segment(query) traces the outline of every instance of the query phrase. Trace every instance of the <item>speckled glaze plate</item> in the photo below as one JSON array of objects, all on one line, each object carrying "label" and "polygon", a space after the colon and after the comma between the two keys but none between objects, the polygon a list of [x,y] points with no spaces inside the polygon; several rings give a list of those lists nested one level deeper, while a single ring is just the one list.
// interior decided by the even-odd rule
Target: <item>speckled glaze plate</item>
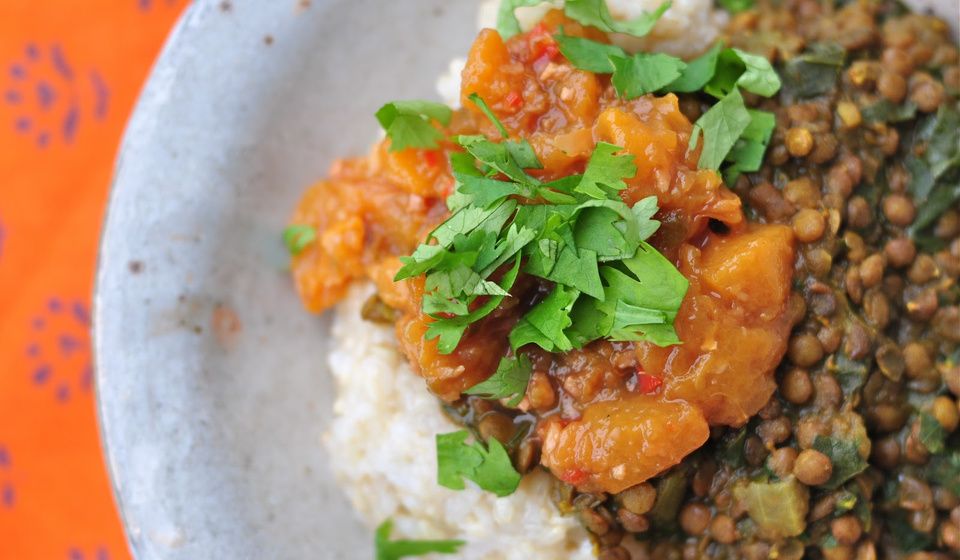
[{"label": "speckled glaze plate", "polygon": [[474,35],[476,2],[463,0],[311,0],[211,0],[194,3],[170,39],[144,91],[123,143],[103,239],[95,307],[95,330],[98,397],[109,466],[133,551],[139,560],[372,558],[370,539],[328,471],[319,439],[330,415],[333,393],[325,362],[328,320],[304,313],[288,278],[286,254],[279,237],[301,191],[323,175],[335,156],[365,153],[379,130],[373,114],[386,98],[435,97],[433,83],[455,53],[465,53]]},{"label": "speckled glaze plate", "polygon": [[[132,548],[138,560],[349,559],[372,557],[369,534],[358,521],[332,477],[319,438],[330,417],[333,392],[325,361],[329,320],[304,313],[287,276],[287,257],[278,237],[302,189],[323,175],[335,156],[364,153],[377,132],[373,113],[384,100],[435,96],[432,85],[451,57],[465,54],[474,35],[476,0],[207,0],[194,3],[170,39],[141,98],[122,147],[103,240],[95,306],[95,342],[99,406],[107,457]],[[957,0],[917,0],[938,3],[956,27]]]}]

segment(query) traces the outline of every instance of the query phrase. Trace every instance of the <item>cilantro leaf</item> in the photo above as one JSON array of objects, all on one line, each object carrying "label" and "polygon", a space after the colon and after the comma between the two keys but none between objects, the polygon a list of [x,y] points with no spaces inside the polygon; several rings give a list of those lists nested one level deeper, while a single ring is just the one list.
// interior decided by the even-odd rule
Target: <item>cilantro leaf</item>
[{"label": "cilantro leaf", "polygon": [[523,354],[502,358],[498,365],[497,369],[491,377],[465,391],[466,394],[474,395],[489,399],[495,400],[510,398],[506,405],[510,407],[516,407],[524,397],[532,371],[532,366],[528,358]]},{"label": "cilantro leaf", "polygon": [[737,79],[737,84],[744,89],[751,92],[765,97],[769,97],[777,93],[781,86],[781,80],[769,61],[763,56],[755,55],[735,48],[731,49],[745,65],[745,72]]},{"label": "cilantro leaf", "polygon": [[636,174],[637,168],[632,154],[614,155],[623,151],[623,148],[604,142],[599,142],[591,156],[580,183],[575,187],[574,191],[599,199],[607,199],[607,193],[604,187],[617,191],[624,190],[627,186],[623,179],[633,178]]},{"label": "cilantro leaf", "polygon": [[690,141],[689,149],[696,149],[701,131],[704,138],[703,147],[698,164],[700,168],[718,169],[738,139],[751,123],[752,119],[745,105],[739,90],[735,89],[706,112],[696,121]]},{"label": "cilantro leaf", "polygon": [[829,480],[820,486],[830,490],[835,489],[867,468],[868,464],[859,454],[856,443],[843,439],[827,436],[817,435],[813,443],[813,448],[830,458],[833,467],[832,474]]},{"label": "cilantro leaf", "polygon": [[312,226],[300,224],[294,224],[286,228],[282,234],[283,240],[290,254],[295,256],[299,254],[310,245],[315,242],[317,235],[316,229]]},{"label": "cilantro leaf", "polygon": [[479,134],[472,136],[459,136],[456,141],[474,157],[481,162],[491,167],[514,181],[523,185],[539,185],[539,181],[527,174],[513,156],[512,151],[508,149],[508,143],[496,143]]},{"label": "cilantro leaf", "polygon": [[564,332],[572,323],[569,313],[581,292],[558,284],[545,299],[538,303],[526,314],[522,318],[510,333],[509,338],[511,347],[515,350],[526,344],[533,343],[550,352],[565,352],[574,348]]},{"label": "cilantro leaf", "polygon": [[609,338],[613,340],[645,340],[660,346],[667,346],[680,343],[672,324],[688,288],[688,281],[676,269],[673,264],[645,242],[641,242],[633,258],[622,261],[624,269],[606,264],[599,269],[605,283],[603,301],[592,298],[580,298],[571,313],[572,324],[565,334],[577,348],[597,338]]},{"label": "cilantro leaf", "polygon": [[720,98],[727,96],[738,85],[744,89],[762,96],[769,97],[779,91],[781,84],[780,78],[767,59],[735,48],[728,48],[721,51],[717,59],[713,77],[704,87],[704,91],[711,95]]},{"label": "cilantro leaf", "polygon": [[505,40],[521,32],[522,30],[515,14],[515,10],[520,7],[527,7],[539,5],[544,0],[501,0],[498,10],[496,28],[500,35]]},{"label": "cilantro leaf", "polygon": [[661,89],[680,77],[682,70],[687,66],[681,59],[661,53],[638,53],[630,57],[611,57],[610,60],[615,69],[611,80],[619,95],[625,99],[633,99]]},{"label": "cilantro leaf", "polygon": [[622,261],[630,275],[610,266],[605,266],[601,273],[608,284],[604,305],[612,308],[613,323],[610,336],[614,340],[646,340],[660,346],[667,346],[681,343],[672,325],[689,285],[687,279],[661,254],[645,242],[641,242],[638,250],[632,258]]},{"label": "cilantro leaf", "polygon": [[944,452],[947,433],[941,424],[930,413],[924,412],[920,412],[920,421],[919,440],[928,451],[933,454],[938,454]]},{"label": "cilantro leaf", "polygon": [[743,172],[754,172],[759,170],[762,165],[764,156],[776,123],[774,114],[770,112],[748,109],[751,119],[750,123],[729,153],[725,159],[732,163],[724,171],[724,180],[729,185],[735,183],[738,176]]},{"label": "cilantro leaf", "polygon": [[503,138],[507,138],[510,136],[502,123],[496,116],[491,109],[481,97],[476,93],[471,93],[467,98],[474,103],[494,125],[498,130]]},{"label": "cilantro leaf", "polygon": [[422,244],[409,256],[401,256],[400,260],[403,264],[394,277],[394,281],[399,281],[422,274],[440,264],[448,253],[446,249],[439,245],[430,245]]},{"label": "cilantro leaf", "polygon": [[717,42],[704,54],[686,64],[678,78],[666,86],[665,90],[671,92],[686,93],[699,91],[712,79],[716,71],[717,60],[723,48],[722,42]]},{"label": "cilantro leaf", "polygon": [[391,141],[390,151],[396,151],[411,147],[416,148],[437,148],[439,140],[443,139],[443,134],[433,125],[432,120],[444,125],[448,125],[452,115],[452,110],[447,106],[441,103],[418,100],[396,101],[384,105],[376,112],[376,117]]},{"label": "cilantro leaf", "polygon": [[398,560],[408,557],[425,555],[429,553],[454,554],[466,543],[461,540],[389,540],[393,527],[392,519],[387,519],[377,527],[375,534],[375,548],[376,560]]},{"label": "cilantro leaf", "polygon": [[[468,314],[451,318],[438,318],[430,324],[424,336],[428,340],[438,338],[438,350],[443,354],[448,354],[454,351],[469,325],[487,316],[503,301],[504,295],[495,295],[488,298],[486,302]],[[498,286],[503,292],[508,292],[515,282],[519,269],[521,260],[517,257],[513,267],[504,276]]]},{"label": "cilantro leaf", "polygon": [[438,485],[455,490],[463,490],[465,486],[463,479],[473,480],[481,489],[495,493],[499,498],[514,493],[522,477],[514,468],[502,444],[494,438],[490,439],[485,447],[482,442],[466,443],[469,434],[465,429],[456,432],[436,435],[438,475]]},{"label": "cilantro leaf", "polygon": [[638,37],[642,37],[648,34],[657,22],[672,4],[670,0],[663,2],[658,8],[651,12],[646,12],[629,21],[619,21],[614,19],[610,13],[605,0],[566,0],[564,10],[566,15],[584,25],[592,26],[606,32],[615,32],[628,34]]},{"label": "cilantro leaf", "polygon": [[734,14],[754,8],[755,0],[719,0],[719,5],[729,12]]},{"label": "cilantro leaf", "polygon": [[562,32],[553,36],[559,47],[561,54],[568,59],[571,64],[577,68],[596,73],[612,73],[616,70],[611,58],[626,58],[627,54],[619,47],[583,38],[564,35]]}]

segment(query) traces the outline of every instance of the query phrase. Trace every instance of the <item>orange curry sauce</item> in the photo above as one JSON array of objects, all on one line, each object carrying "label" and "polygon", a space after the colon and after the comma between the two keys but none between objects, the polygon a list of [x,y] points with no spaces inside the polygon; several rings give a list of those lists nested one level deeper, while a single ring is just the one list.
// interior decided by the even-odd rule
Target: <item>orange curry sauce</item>
[{"label": "orange curry sauce", "polygon": [[[535,415],[543,444],[541,462],[558,477],[584,491],[620,492],[669,468],[707,441],[710,425],[741,426],[764,405],[775,389],[774,370],[784,353],[791,327],[788,306],[794,256],[792,231],[786,226],[747,224],[739,200],[712,170],[697,170],[698,151],[686,153],[693,126],[680,111],[675,95],[619,100],[606,77],[575,69],[562,57],[550,35],[563,24],[565,33],[605,41],[605,36],[552,12],[533,30],[505,41],[493,30],[483,30],[473,44],[462,78],[461,104],[445,133],[500,135],[467,96],[478,92],[513,136],[529,139],[544,167],[529,173],[545,181],[582,172],[597,142],[610,142],[634,155],[638,171],[621,195],[628,205],[652,194],[659,199],[661,227],[650,242],[674,262],[691,284],[674,325],[683,344],[665,348],[646,343],[600,341],[566,354],[549,354],[535,347],[523,347],[535,369],[521,408]],[[354,280],[371,279],[383,301],[398,311],[397,331],[401,348],[432,391],[447,402],[458,399],[462,391],[488,378],[509,349],[507,335],[520,316],[550,289],[549,284],[523,274],[499,309],[469,329],[454,352],[444,356],[423,336],[431,319],[421,312],[423,278],[397,283],[391,281],[400,264],[397,256],[409,254],[447,214],[444,201],[455,185],[448,164],[451,143],[434,150],[388,151],[389,141],[384,139],[367,157],[336,162],[329,178],[312,187],[302,199],[292,222],[317,227],[317,241],[293,259],[293,275],[307,308],[318,313],[340,300]]]}]

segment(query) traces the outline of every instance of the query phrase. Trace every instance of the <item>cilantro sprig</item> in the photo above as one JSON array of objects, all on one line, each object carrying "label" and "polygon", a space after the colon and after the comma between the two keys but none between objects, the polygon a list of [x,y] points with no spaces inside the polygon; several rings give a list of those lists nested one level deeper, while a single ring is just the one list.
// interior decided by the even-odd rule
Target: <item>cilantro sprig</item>
[{"label": "cilantro sprig", "polygon": [[509,407],[516,407],[524,397],[532,371],[531,363],[527,357],[521,354],[502,358],[497,369],[491,377],[465,391],[466,394],[474,395],[493,400],[509,398],[506,404]]},{"label": "cilantro sprig", "polygon": [[478,441],[466,444],[469,434],[466,429],[455,432],[436,435],[436,442],[438,473],[438,485],[455,490],[462,490],[466,487],[463,478],[473,481],[482,489],[491,492],[500,497],[512,494],[518,486],[522,477],[514,468],[506,450],[500,442],[494,438],[490,438],[486,445]]},{"label": "cilantro sprig", "polygon": [[390,535],[393,528],[393,519],[387,519],[376,528],[375,535],[375,560],[398,560],[409,557],[426,555],[430,553],[455,554],[466,542],[461,540],[405,540],[401,539],[391,540]]},{"label": "cilantro sprig", "polygon": [[[542,166],[526,140],[492,141],[483,136],[461,136],[454,139],[466,152],[451,155],[451,166],[456,183],[455,193],[447,199],[452,215],[428,235],[428,239],[409,256],[400,258],[403,265],[395,277],[396,281],[426,274],[423,310],[433,319],[424,336],[436,340],[440,353],[453,353],[469,326],[489,315],[509,294],[520,271],[555,284],[551,292],[522,317],[508,337],[514,350],[531,343],[550,351],[568,351],[598,339],[646,340],[663,345],[678,343],[672,323],[687,288],[686,280],[667,259],[643,242],[658,229],[656,197],[649,197],[630,207],[620,199],[620,192],[637,172],[633,157],[617,146],[602,142],[598,143],[582,174],[544,183],[526,172]],[[503,126],[478,96],[469,96],[501,130]],[[578,314],[596,321],[589,330],[573,320]]]},{"label": "cilantro sprig", "polygon": [[445,125],[449,124],[453,111],[447,106],[441,103],[419,100],[389,102],[381,107],[376,114],[377,119],[391,141],[390,151],[396,151],[408,148],[422,148],[433,149],[438,147],[438,142],[444,138],[443,133],[432,123],[436,122]]},{"label": "cilantro sprig", "polygon": [[317,232],[315,228],[311,226],[302,224],[294,224],[289,226],[284,230],[282,235],[283,241],[288,250],[291,255],[296,256],[316,241],[317,236]]}]

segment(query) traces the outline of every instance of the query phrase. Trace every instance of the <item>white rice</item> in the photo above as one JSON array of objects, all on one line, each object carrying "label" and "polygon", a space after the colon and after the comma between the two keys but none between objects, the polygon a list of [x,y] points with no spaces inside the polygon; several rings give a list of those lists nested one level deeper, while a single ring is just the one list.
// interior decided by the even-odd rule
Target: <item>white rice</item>
[{"label": "white rice", "polygon": [[356,287],[335,312],[332,347],[329,363],[338,388],[333,425],[322,441],[329,451],[333,470],[356,510],[372,528],[387,518],[395,519],[394,537],[430,539],[459,538],[468,543],[455,558],[483,560],[594,559],[594,551],[585,531],[574,517],[561,515],[551,501],[549,476],[541,472],[525,476],[517,492],[501,499],[467,482],[467,490],[455,491],[439,486],[436,481],[435,435],[461,429],[442,413],[437,399],[428,392],[422,379],[415,375],[398,349],[394,329],[364,321],[360,316],[361,305],[372,290],[368,287]]},{"label": "white rice", "polygon": [[[421,379],[413,373],[397,345],[394,329],[361,320],[360,308],[373,289],[369,286],[355,287],[335,311],[330,367],[338,388],[332,425],[323,439],[331,457],[332,469],[359,514],[372,528],[389,517],[395,520],[394,537],[430,539],[458,538],[468,542],[456,558],[468,560],[590,560],[596,557],[593,545],[576,518],[562,515],[551,501],[549,476],[542,472],[526,475],[516,493],[500,499],[467,481],[468,489],[459,492],[440,487],[436,481],[435,435],[460,429],[444,413]],[[725,16],[713,9],[711,0],[673,0],[673,6],[645,39],[614,37],[627,50],[659,50],[690,58],[713,43]],[[436,84],[441,97],[452,106],[459,106],[460,75],[466,60],[458,57]],[[625,20],[657,7],[662,0],[608,0],[612,15]],[[516,11],[524,29],[532,28],[550,6],[563,4],[561,0]],[[499,0],[487,0],[480,6],[480,27],[494,27]]]}]

